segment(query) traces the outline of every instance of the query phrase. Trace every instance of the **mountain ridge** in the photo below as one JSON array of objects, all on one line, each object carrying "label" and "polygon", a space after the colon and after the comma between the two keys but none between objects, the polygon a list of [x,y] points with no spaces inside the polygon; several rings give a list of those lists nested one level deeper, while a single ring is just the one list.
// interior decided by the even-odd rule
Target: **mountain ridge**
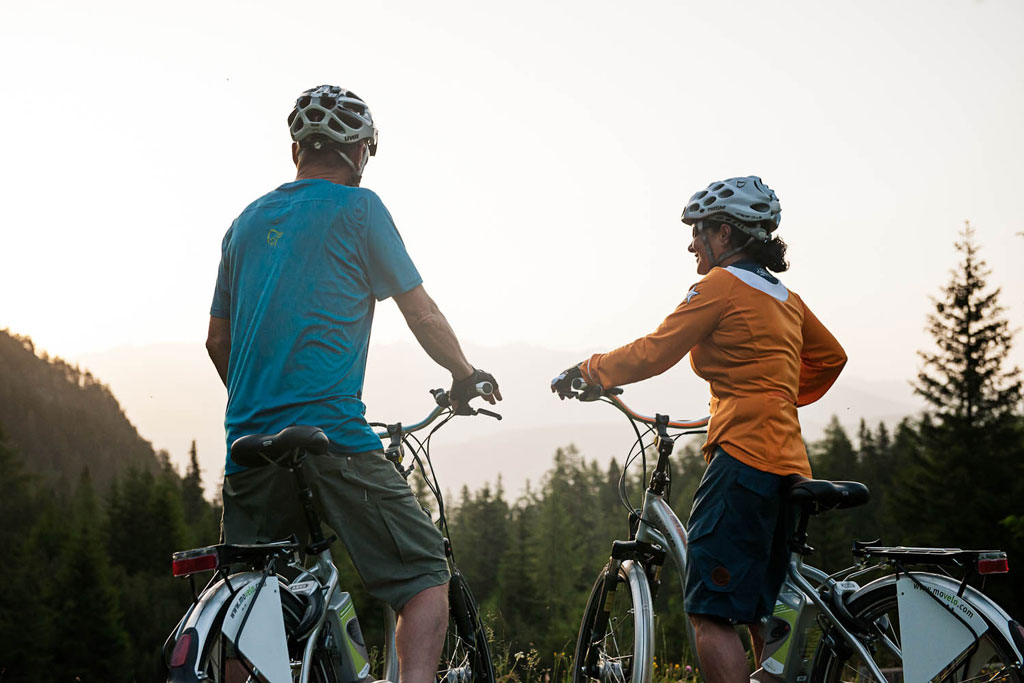
[{"label": "mountain ridge", "polygon": [[[547,469],[556,448],[573,443],[587,459],[623,459],[635,436],[623,417],[607,406],[558,400],[548,391],[549,378],[586,355],[523,344],[511,344],[499,347],[465,345],[470,361],[496,374],[505,400],[495,408],[504,418],[500,423],[485,417],[455,419],[434,437],[434,460],[440,470],[442,489],[474,488],[502,477],[506,489],[516,494],[528,479],[536,483]],[[192,439],[196,439],[208,495],[219,489],[225,450],[222,422],[226,393],[202,345],[176,342],[83,354],[75,359],[108,382],[141,432],[162,449],[170,450],[173,462],[182,464]],[[368,420],[410,423],[422,419],[434,407],[428,389],[448,386],[451,378],[412,343],[371,344],[364,395]],[[800,410],[806,441],[817,440],[834,414],[852,437],[862,417],[872,426],[883,420],[892,428],[899,419],[920,412],[907,383],[865,381],[845,374],[821,401]],[[664,375],[626,388],[624,399],[642,413],[669,412],[675,418],[699,417],[707,412],[707,386],[682,362]]]},{"label": "mountain ridge", "polygon": [[105,489],[119,472],[132,467],[153,471],[158,469],[159,461],[151,443],[142,438],[130,421],[109,387],[90,371],[44,353],[38,354],[31,338],[13,334],[7,330],[0,330],[0,424],[2,438],[19,454],[28,472],[42,479],[54,490],[69,490],[84,469],[88,468],[93,483],[101,490]]}]

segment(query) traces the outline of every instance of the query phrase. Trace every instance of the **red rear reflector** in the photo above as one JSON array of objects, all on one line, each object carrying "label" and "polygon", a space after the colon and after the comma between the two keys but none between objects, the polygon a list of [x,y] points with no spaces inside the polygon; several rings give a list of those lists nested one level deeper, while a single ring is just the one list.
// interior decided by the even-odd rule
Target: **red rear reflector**
[{"label": "red rear reflector", "polygon": [[176,556],[172,558],[172,572],[174,576],[183,576],[198,572],[217,569],[217,556],[216,551],[212,553],[188,557],[182,557]]},{"label": "red rear reflector", "polygon": [[177,668],[185,665],[187,660],[193,638],[193,632],[185,632],[178,640],[172,654],[170,664],[171,668]]},{"label": "red rear reflector", "polygon": [[993,553],[989,554],[984,554],[979,556],[977,564],[977,572],[981,575],[1004,573],[1009,573],[1008,560],[1005,553]]}]

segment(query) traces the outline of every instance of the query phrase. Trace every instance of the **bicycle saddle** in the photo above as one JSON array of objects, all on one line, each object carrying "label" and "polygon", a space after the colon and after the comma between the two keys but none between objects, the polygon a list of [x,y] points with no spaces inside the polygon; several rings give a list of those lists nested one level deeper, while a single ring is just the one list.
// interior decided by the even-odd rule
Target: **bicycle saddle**
[{"label": "bicycle saddle", "polygon": [[856,507],[868,502],[870,496],[868,488],[862,483],[850,481],[833,481],[808,479],[801,477],[792,477],[793,481],[789,489],[788,498],[791,502],[807,507],[812,515],[821,512],[833,509],[840,509]]},{"label": "bicycle saddle", "polygon": [[303,425],[292,425],[273,435],[250,435],[242,437],[233,442],[230,449],[231,459],[236,463],[245,467],[259,467],[269,464],[274,464],[285,467],[292,467],[295,457],[302,451],[312,454],[321,455],[327,453],[330,443],[329,439],[319,427]]}]

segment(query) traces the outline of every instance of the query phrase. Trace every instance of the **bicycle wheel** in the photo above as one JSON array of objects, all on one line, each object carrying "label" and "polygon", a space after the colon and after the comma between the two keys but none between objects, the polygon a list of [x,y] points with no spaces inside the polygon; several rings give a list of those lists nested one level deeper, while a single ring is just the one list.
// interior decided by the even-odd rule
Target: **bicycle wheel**
[{"label": "bicycle wheel", "polygon": [[487,635],[480,619],[477,604],[461,572],[456,569],[449,582],[449,626],[446,635],[437,677],[442,683],[494,683],[495,676],[488,646]]},{"label": "bicycle wheel", "polygon": [[[904,682],[902,659],[899,655],[900,647],[900,625],[896,584],[888,584],[871,591],[851,602],[849,612],[871,628],[867,643],[870,653],[890,683]],[[946,683],[965,683],[973,681],[1022,683],[1021,674],[1015,666],[1016,657],[1011,654],[1013,650],[997,630],[989,628],[978,642],[978,648],[970,648],[931,681]],[[834,642],[827,631],[818,647],[811,679],[825,683],[864,683],[875,680],[860,657],[837,636]]]},{"label": "bicycle wheel", "polygon": [[593,587],[581,624],[575,651],[572,672],[572,683],[595,681],[602,683],[650,683],[653,666],[653,610],[649,584],[642,567],[626,560],[621,565],[614,580],[616,584],[605,591],[607,567],[599,576]]},{"label": "bicycle wheel", "polygon": [[[462,574],[456,569],[449,582],[449,621],[436,678],[440,683],[494,683],[495,675],[489,649],[486,632],[480,619],[477,604]],[[387,608],[384,661],[384,675],[387,680],[395,681],[399,679],[398,660],[395,651],[395,635],[396,619],[393,611]]]}]

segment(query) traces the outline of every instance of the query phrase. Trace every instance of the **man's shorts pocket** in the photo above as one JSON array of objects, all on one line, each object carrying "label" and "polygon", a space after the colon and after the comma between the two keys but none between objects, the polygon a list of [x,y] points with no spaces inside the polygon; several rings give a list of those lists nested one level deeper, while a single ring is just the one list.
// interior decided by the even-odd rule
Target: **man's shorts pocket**
[{"label": "man's shorts pocket", "polygon": [[402,562],[409,563],[443,557],[443,540],[439,532],[422,509],[414,494],[410,491],[404,495],[382,499],[377,502],[377,507],[391,537],[397,548]]}]

